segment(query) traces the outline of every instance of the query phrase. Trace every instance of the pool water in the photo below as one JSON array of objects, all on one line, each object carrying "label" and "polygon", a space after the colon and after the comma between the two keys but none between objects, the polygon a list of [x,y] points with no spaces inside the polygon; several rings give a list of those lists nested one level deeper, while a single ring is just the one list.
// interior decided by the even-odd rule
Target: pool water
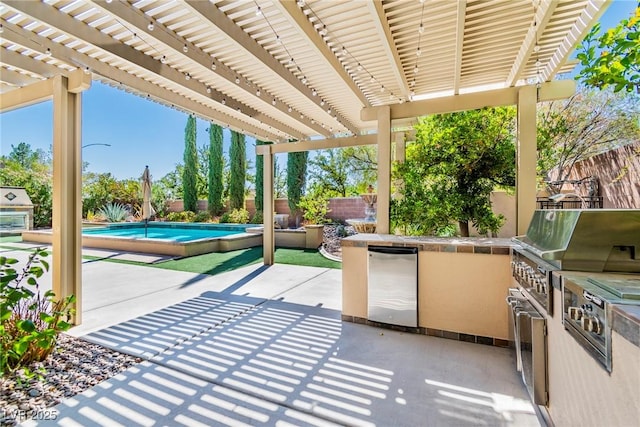
[{"label": "pool water", "polygon": [[137,226],[133,227],[124,227],[85,229],[82,230],[83,235],[92,236],[119,237],[125,238],[140,239],[145,238],[167,240],[179,242],[184,242],[207,238],[214,238],[232,235],[244,232],[244,231],[226,229],[204,228],[187,227],[183,228],[177,227],[147,227],[146,235],[144,226]]}]

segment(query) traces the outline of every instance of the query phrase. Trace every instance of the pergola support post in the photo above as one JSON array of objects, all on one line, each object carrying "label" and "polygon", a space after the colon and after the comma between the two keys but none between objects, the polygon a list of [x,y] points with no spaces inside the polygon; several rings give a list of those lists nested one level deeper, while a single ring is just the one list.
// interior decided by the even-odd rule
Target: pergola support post
[{"label": "pergola support post", "polygon": [[53,227],[52,238],[53,255],[52,260],[52,286],[57,298],[62,299],[75,294],[76,301],[73,307],[75,314],[71,320],[73,324],[78,325],[82,322],[82,272],[81,268],[82,254],[82,213],[81,180],[82,165],[81,150],[81,92],[88,87],[84,78],[76,77],[77,82],[60,75],[53,77],[53,185],[52,218]]},{"label": "pergola support post", "polygon": [[537,97],[537,88],[533,86],[524,86],[518,91],[517,110],[517,142],[516,153],[517,159],[516,182],[516,228],[518,236],[525,234],[536,207],[536,179],[537,145],[536,109]]},{"label": "pergola support post", "polygon": [[274,225],[274,213],[275,209],[274,202],[274,156],[271,149],[271,145],[262,145],[257,147],[256,146],[258,155],[263,154],[263,246],[263,255],[264,265],[274,265],[275,244]]},{"label": "pergola support post", "polygon": [[379,107],[377,114],[378,127],[377,132],[377,142],[378,146],[377,157],[378,168],[377,183],[377,206],[376,233],[383,234],[388,234],[390,229],[390,219],[389,221],[390,205],[391,177],[391,110],[389,106]]}]

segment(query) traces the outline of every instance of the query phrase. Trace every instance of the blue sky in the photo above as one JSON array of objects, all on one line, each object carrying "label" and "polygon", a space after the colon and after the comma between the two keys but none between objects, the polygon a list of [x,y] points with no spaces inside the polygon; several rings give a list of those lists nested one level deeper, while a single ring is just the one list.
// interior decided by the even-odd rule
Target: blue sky
[{"label": "blue sky", "polygon": [[[89,163],[88,170],[97,173],[111,172],[118,179],[137,178],[141,175],[145,165],[149,166],[154,179],[159,179],[175,169],[175,165],[182,162],[184,143],[184,131],[187,119],[186,114],[97,82],[93,82],[92,87],[83,94],[83,144],[110,144],[110,146],[96,145],[83,148],[83,160]],[[5,113],[0,115],[0,154],[9,154],[12,146],[26,141],[34,149],[49,151],[52,141],[52,104],[51,101]],[[638,4],[635,0],[614,0],[600,20],[602,28],[614,27],[622,18],[628,17]],[[207,122],[197,119],[197,146],[204,146],[208,144]],[[253,165],[255,159],[254,138],[248,137],[247,156]],[[229,130],[224,130],[225,152],[230,138]]]}]

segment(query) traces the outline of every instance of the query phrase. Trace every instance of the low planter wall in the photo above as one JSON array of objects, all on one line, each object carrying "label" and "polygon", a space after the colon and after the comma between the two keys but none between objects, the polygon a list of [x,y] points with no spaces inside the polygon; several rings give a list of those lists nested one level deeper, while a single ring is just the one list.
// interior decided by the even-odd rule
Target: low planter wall
[{"label": "low planter wall", "polygon": [[[275,247],[294,248],[316,249],[322,245],[323,239],[323,235],[324,225],[311,225],[301,229],[274,229],[275,243]],[[259,233],[262,237],[263,227],[253,227],[251,228],[247,228],[247,233]]]}]

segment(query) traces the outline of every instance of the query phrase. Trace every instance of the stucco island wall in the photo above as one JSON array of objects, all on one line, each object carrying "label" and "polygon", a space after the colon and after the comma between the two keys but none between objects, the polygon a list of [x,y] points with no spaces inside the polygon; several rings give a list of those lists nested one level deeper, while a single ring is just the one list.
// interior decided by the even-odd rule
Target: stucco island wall
[{"label": "stucco island wall", "polygon": [[495,345],[507,345],[509,337],[508,311],[505,299],[511,284],[510,253],[511,243],[510,239],[412,237],[371,234],[357,234],[342,240],[343,283],[342,292],[343,303],[342,310],[343,319],[348,321],[367,322],[368,246],[375,245],[418,247],[418,316],[419,332],[431,335]]},{"label": "stucco island wall", "polygon": [[[616,427],[637,426],[640,418],[640,306],[620,306],[614,308],[612,340],[612,373],[608,372],[564,329],[562,315],[563,309],[562,305],[563,297],[562,293],[557,287],[554,291],[554,317],[547,317],[548,345],[549,412],[553,421],[556,426],[607,426]],[[627,317],[626,322],[620,317]]]}]

